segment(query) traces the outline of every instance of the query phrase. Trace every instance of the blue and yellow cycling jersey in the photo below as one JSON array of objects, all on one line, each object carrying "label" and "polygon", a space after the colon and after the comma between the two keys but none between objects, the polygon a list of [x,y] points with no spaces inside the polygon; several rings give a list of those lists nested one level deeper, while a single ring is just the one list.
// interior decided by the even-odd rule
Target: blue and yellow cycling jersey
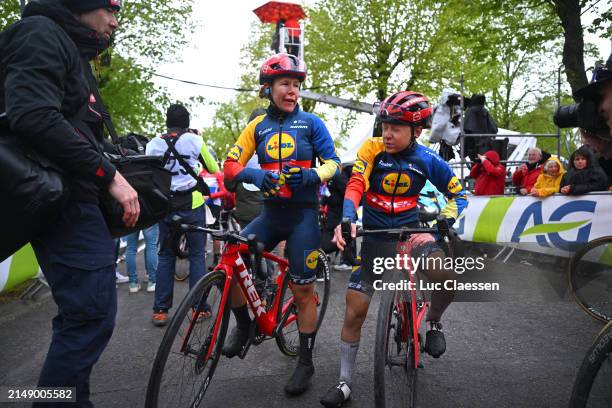
[{"label": "blue and yellow cycling jersey", "polygon": [[381,137],[367,139],[359,150],[345,194],[343,216],[355,220],[357,209],[365,192],[365,201],[363,213],[363,225],[384,228],[402,226],[418,221],[418,209],[417,204],[420,192],[428,179],[449,200],[441,212],[445,217],[456,219],[467,205],[467,196],[461,184],[447,163],[434,151],[416,143],[399,153],[391,154],[386,151]]},{"label": "blue and yellow cycling jersey", "polygon": [[[280,111],[276,107],[269,106],[265,115],[258,116],[249,123],[228,153],[224,167],[225,171],[225,177],[232,180],[242,181],[241,174],[246,164],[253,154],[257,154],[261,169],[280,173],[285,165],[292,161],[295,165],[306,168],[315,168],[317,159],[321,164],[316,169],[317,174],[322,182],[332,178],[340,168],[340,161],[336,153],[333,141],[323,121],[315,115],[300,110],[298,105],[293,112],[288,114]],[[317,185],[310,185],[295,191],[290,191],[288,186],[284,186],[277,196],[266,198],[266,200],[317,204]]]}]

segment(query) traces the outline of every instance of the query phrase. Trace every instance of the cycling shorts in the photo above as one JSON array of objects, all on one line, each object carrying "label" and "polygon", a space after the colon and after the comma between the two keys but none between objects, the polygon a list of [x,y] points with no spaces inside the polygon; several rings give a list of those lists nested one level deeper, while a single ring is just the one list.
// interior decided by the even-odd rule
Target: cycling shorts
[{"label": "cycling shorts", "polygon": [[255,234],[257,240],[264,243],[266,251],[271,251],[280,241],[287,240],[286,251],[289,262],[289,273],[293,284],[310,284],[316,280],[316,276],[318,257],[318,250],[320,243],[320,233],[318,225],[318,209],[313,206],[305,206],[298,208],[290,204],[286,205],[280,205],[269,203],[265,203],[259,216],[250,223],[242,230],[240,235],[245,237],[251,234]]},{"label": "cycling shorts", "polygon": [[[380,271],[386,269],[381,261],[375,259],[387,258],[391,258],[395,259],[397,254],[402,254],[406,252],[406,244],[390,237],[385,233],[378,235],[368,235],[363,238],[360,254],[361,265],[354,266],[348,284],[348,289],[354,290],[365,294],[370,298],[374,293],[374,281],[379,280],[384,278],[384,272]],[[413,248],[407,255],[415,259],[421,257],[426,257],[435,252],[444,252],[433,237],[432,240]],[[418,224],[408,226],[411,227],[418,227]]]}]

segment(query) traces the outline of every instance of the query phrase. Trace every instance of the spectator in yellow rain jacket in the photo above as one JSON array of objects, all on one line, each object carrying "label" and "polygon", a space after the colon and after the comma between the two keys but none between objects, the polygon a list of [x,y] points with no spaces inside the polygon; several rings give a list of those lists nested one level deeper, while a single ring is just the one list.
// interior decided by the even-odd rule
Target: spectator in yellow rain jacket
[{"label": "spectator in yellow rain jacket", "polygon": [[538,177],[530,195],[540,197],[547,197],[555,193],[559,192],[561,181],[565,171],[557,157],[551,157],[544,165],[543,171]]}]

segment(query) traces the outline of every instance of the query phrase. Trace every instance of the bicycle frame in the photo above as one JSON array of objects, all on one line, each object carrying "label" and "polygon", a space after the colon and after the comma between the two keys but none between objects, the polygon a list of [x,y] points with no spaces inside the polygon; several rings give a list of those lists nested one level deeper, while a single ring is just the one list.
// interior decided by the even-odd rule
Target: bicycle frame
[{"label": "bicycle frame", "polygon": [[[414,368],[418,368],[420,352],[419,343],[419,329],[427,310],[429,307],[429,302],[422,300],[417,301],[416,290],[416,281],[415,277],[416,273],[411,272],[413,271],[411,260],[409,262],[409,269],[405,272],[408,272],[411,290],[410,291],[410,319],[408,319],[407,311],[403,304],[398,306],[403,314],[404,321],[410,322],[412,330],[414,349],[414,358],[413,360]],[[400,242],[398,254],[406,253],[406,242]],[[408,325],[404,325],[402,334],[402,338],[406,340],[408,339]]]},{"label": "bicycle frame", "polygon": [[[227,243],[223,251],[220,262],[214,270],[223,270],[226,275],[219,311],[216,317],[211,340],[207,352],[206,359],[210,358],[215,347],[222,320],[234,280],[236,279],[245,297],[254,316],[261,333],[267,336],[274,336],[274,332],[277,326],[277,312],[280,301],[280,292],[278,292],[271,309],[267,310],[263,306],[262,302],[252,280],[251,275],[240,254],[249,254],[249,249],[247,245],[242,243]],[[271,260],[279,265],[280,272],[276,278],[276,284],[281,288],[288,266],[288,261],[270,253],[264,252],[262,258]],[[191,330],[197,319],[193,319],[187,331],[181,351],[183,351],[190,336]],[[283,314],[290,307],[293,301],[292,297],[285,302],[282,310]],[[280,324],[287,325],[295,321],[297,316],[293,315]]]}]

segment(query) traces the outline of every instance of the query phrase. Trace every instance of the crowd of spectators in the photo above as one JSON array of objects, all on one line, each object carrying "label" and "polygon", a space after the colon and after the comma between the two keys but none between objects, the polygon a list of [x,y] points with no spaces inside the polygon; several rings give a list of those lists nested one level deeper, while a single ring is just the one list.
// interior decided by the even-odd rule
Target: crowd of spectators
[{"label": "crowd of spectators", "polygon": [[547,197],[557,193],[565,195],[579,195],[597,191],[612,191],[612,173],[604,166],[609,165],[604,157],[596,161],[595,154],[599,152],[583,137],[585,144],[572,153],[569,160],[567,171],[559,159],[535,147],[528,149],[527,162],[520,164],[512,174],[506,171],[506,167],[500,162],[498,153],[493,150],[488,151],[483,155],[479,155],[472,166],[469,177],[475,180],[473,191],[473,195],[501,195],[505,193],[506,184],[511,184],[516,194],[526,196]]}]

